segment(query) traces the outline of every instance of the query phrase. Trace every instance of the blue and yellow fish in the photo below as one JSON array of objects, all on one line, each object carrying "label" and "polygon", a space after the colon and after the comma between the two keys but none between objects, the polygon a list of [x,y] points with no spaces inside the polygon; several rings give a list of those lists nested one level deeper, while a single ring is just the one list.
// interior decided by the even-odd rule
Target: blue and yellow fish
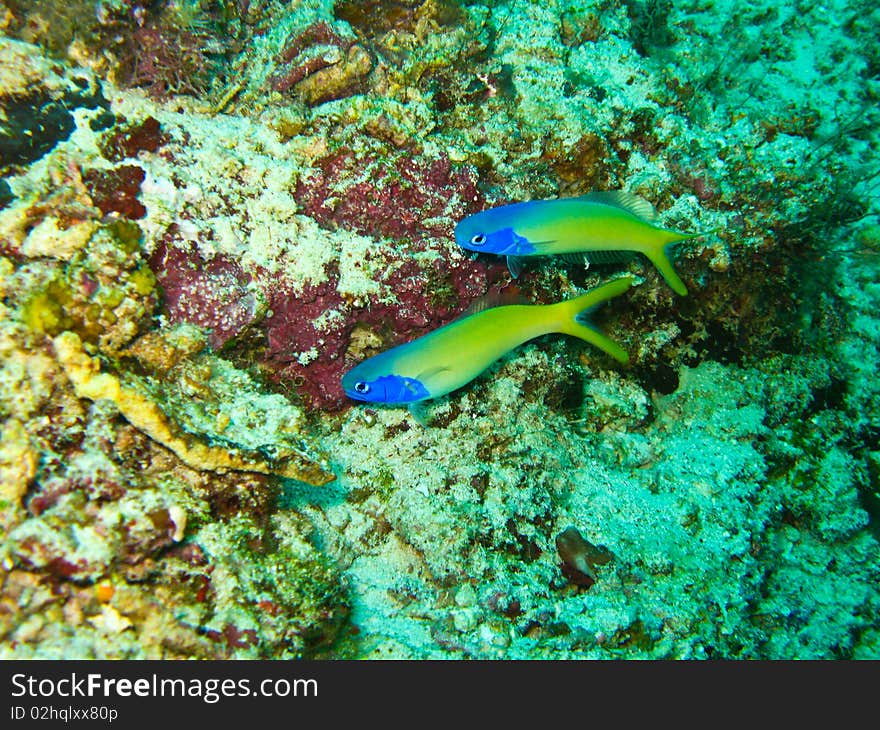
[{"label": "blue and yellow fish", "polygon": [[596,346],[622,363],[628,363],[628,355],[619,345],[592,327],[586,319],[587,312],[600,303],[624,293],[632,284],[631,277],[623,277],[569,300],[550,305],[507,305],[494,307],[466,315],[411,342],[392,348],[359,364],[342,377],[342,386],[347,396],[360,401],[391,404],[411,404],[442,396],[465,385],[479,375],[494,362],[516,347],[538,336],[557,332],[576,336]]},{"label": "blue and yellow fish", "polygon": [[455,236],[458,244],[467,250],[505,255],[511,274],[515,277],[522,271],[522,258],[543,255],[583,256],[587,263],[610,263],[624,259],[633,252],[642,253],[652,261],[674,291],[681,295],[687,295],[687,289],[675,271],[668,256],[668,249],[673,244],[703,234],[686,234],[655,226],[656,213],[650,203],[633,194],[618,191],[592,193],[579,197],[517,203],[493,208],[469,216],[456,225]]}]

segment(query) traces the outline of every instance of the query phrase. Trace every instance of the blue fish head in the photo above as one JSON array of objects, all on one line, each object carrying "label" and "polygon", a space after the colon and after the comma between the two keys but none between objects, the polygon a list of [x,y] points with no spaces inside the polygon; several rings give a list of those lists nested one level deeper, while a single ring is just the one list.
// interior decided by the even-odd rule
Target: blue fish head
[{"label": "blue fish head", "polygon": [[354,368],[342,377],[342,387],[347,396],[355,400],[366,402],[394,404],[404,404],[416,402],[431,396],[423,384],[418,379],[391,374],[376,377],[369,372],[369,368],[364,367],[369,361]]},{"label": "blue fish head", "polygon": [[506,216],[499,215],[510,205],[503,208],[492,209],[466,217],[458,223],[455,229],[455,236],[457,244],[466,250],[508,256],[526,256],[535,252],[535,248],[528,240],[515,232]]}]

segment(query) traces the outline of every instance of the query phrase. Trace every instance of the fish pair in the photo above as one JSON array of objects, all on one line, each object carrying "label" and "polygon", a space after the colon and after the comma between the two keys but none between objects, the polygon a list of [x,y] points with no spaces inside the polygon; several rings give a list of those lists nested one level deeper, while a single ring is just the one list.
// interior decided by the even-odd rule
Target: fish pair
[{"label": "fish pair", "polygon": [[[592,344],[622,363],[629,362],[625,350],[590,325],[587,315],[595,306],[628,290],[633,280],[625,276],[569,300],[550,305],[506,305],[468,312],[458,319],[411,342],[393,348],[364,361],[342,376],[342,388],[354,400],[378,403],[409,405],[446,395],[471,381],[507,352],[536,337],[555,332],[572,335]],[[505,255],[512,275],[517,277],[525,257],[548,255],[578,256],[588,264],[619,261],[635,252],[648,256],[675,292],[685,296],[687,289],[673,268],[667,252],[670,245],[701,234],[684,234],[655,226],[653,208],[641,198],[624,192],[604,192],[573,198],[519,203],[490,209],[463,219],[455,229],[456,242],[465,249]]]}]

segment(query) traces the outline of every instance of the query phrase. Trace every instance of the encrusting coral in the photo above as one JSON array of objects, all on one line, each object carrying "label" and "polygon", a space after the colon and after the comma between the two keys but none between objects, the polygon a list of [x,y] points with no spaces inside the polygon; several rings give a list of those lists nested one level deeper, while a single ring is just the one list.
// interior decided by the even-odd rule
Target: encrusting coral
[{"label": "encrusting coral", "polygon": [[54,338],[53,343],[58,361],[73,384],[78,397],[93,400],[105,399],[111,401],[131,424],[159,443],[173,451],[183,462],[194,468],[214,471],[237,470],[277,475],[319,486],[331,481],[336,477],[303,454],[287,449],[271,460],[228,447],[212,447],[183,432],[178,425],[174,424],[155,402],[132,387],[124,387],[118,378],[107,373],[101,373],[99,362],[85,353],[79,338],[74,332],[64,332]]}]

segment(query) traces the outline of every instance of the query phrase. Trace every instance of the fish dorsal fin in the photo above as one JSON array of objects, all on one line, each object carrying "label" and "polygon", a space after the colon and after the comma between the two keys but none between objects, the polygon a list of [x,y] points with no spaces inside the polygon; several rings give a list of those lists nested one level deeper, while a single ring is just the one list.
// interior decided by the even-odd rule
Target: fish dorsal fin
[{"label": "fish dorsal fin", "polygon": [[516,287],[512,287],[501,291],[493,291],[475,300],[461,313],[457,319],[462,319],[485,311],[496,307],[529,303]]},{"label": "fish dorsal fin", "polygon": [[584,201],[604,204],[622,209],[650,223],[656,222],[657,214],[651,203],[637,195],[624,191],[598,191],[586,194],[577,198]]}]

